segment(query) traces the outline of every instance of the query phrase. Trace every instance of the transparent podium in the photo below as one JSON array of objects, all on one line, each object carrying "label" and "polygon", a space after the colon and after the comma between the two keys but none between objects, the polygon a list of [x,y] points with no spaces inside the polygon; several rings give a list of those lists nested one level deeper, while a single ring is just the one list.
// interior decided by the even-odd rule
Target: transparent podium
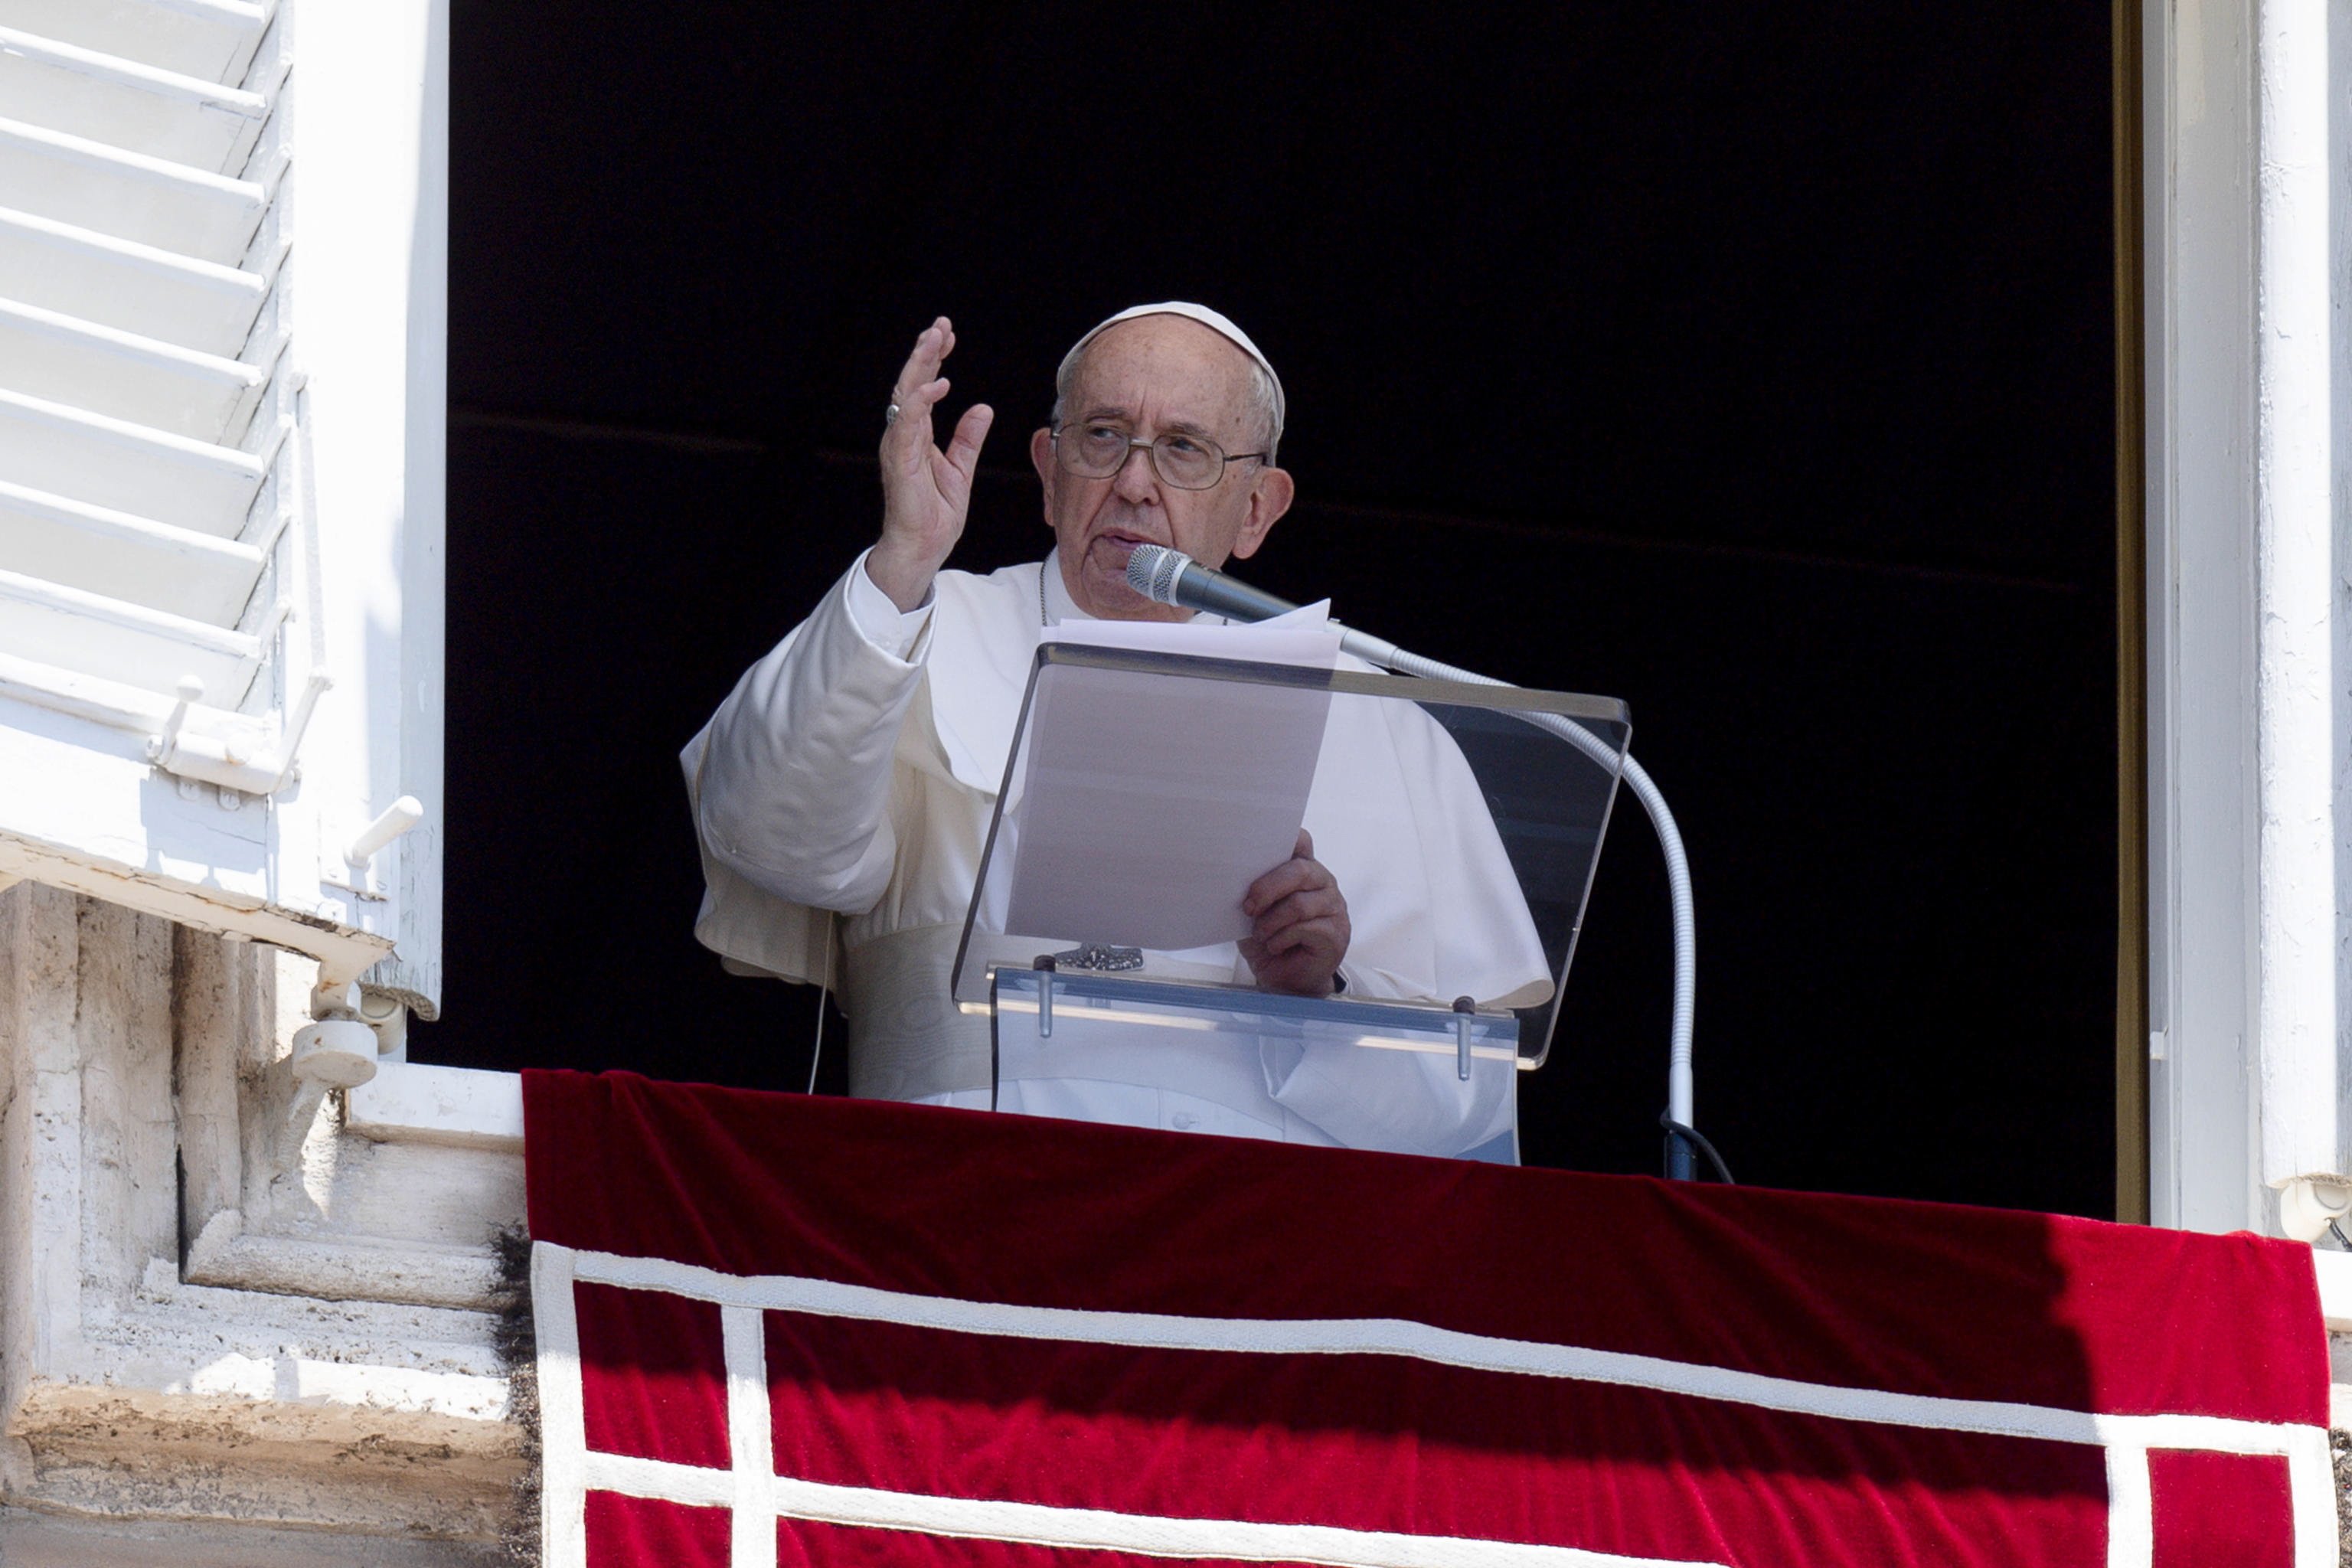
[{"label": "transparent podium", "polygon": [[[1611,699],[1426,680],[1364,671],[1047,643],[1034,666],[951,977],[956,1002],[992,1019],[994,1108],[1029,1114],[1515,1163],[1517,1075],[1544,1065],[1630,734],[1625,705]],[[1304,981],[1260,949],[1271,983],[1262,986],[1249,959],[1248,889],[1307,842],[1345,900],[1348,938],[1336,976]]]}]

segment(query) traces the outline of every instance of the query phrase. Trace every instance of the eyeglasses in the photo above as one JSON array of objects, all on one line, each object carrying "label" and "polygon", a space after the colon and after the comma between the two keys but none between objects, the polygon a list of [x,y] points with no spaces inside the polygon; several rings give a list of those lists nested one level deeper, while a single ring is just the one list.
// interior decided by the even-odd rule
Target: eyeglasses
[{"label": "eyeglasses", "polygon": [[1265,459],[1266,452],[1227,455],[1216,444],[1202,437],[1177,432],[1165,433],[1148,441],[1112,423],[1096,421],[1067,424],[1054,429],[1053,439],[1057,459],[1065,469],[1081,478],[1106,479],[1118,475],[1136,447],[1145,448],[1160,479],[1172,488],[1192,490],[1213,489],[1222,479],[1227,463]]}]

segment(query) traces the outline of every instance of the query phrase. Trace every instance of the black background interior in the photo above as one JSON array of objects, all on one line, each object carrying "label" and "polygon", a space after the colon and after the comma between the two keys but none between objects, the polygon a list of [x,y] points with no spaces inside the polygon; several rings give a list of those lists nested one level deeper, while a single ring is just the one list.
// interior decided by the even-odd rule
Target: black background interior
[{"label": "black background interior", "polygon": [[[446,977],[444,1020],[414,1032],[418,1058],[487,1067],[572,1065],[776,1088],[805,1078],[814,992],[726,976],[688,934],[700,884],[674,755],[744,667],[799,618],[876,527],[872,452],[889,382],[915,331],[941,311],[960,327],[952,405],[985,398],[1001,413],[958,565],[1033,560],[1048,543],[1023,449],[1066,344],[1112,309],[1171,296],[1215,303],[1254,333],[1284,374],[1299,501],[1248,575],[1434,656],[1530,685],[1619,696],[1689,839],[1699,908],[1698,1112],[1744,1181],[2105,1214],[2113,1210],[2114,434],[2108,7],[2081,3],[1895,8],[1858,0],[1513,8],[1203,5],[1171,12],[952,4],[515,7],[457,0],[453,23]],[[1655,840],[1625,802],[1602,858],[1552,1065],[1522,1086],[1529,1162],[1616,1172],[1656,1169],[1667,1028],[1669,926]]]}]

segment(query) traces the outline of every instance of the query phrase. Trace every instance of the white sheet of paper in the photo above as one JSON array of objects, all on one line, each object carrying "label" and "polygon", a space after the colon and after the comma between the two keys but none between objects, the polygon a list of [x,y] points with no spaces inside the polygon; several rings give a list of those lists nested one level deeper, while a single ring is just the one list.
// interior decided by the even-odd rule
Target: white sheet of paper
[{"label": "white sheet of paper", "polygon": [[[1005,931],[1075,942],[1103,942],[1172,952],[1239,940],[1250,930],[1239,905],[1251,882],[1292,856],[1322,746],[1328,691],[1064,667],[1046,669],[1029,716],[1019,800],[1013,808]],[[1328,668],[1336,662],[1339,633],[1327,628],[1328,605],[1317,605],[1255,626],[1074,621],[1055,628],[1047,640]]]}]

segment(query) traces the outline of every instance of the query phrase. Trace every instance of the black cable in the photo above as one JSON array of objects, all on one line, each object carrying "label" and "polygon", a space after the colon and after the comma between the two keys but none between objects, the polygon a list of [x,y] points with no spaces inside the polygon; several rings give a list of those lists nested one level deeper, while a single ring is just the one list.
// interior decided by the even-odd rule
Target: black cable
[{"label": "black cable", "polygon": [[1671,1136],[1686,1140],[1699,1150],[1712,1166],[1719,1181],[1724,1184],[1737,1184],[1722,1157],[1707,1139],[1693,1128],[1673,1120],[1670,1112],[1662,1112],[1658,1122]]},{"label": "black cable", "polygon": [[2336,1220],[2329,1219],[2327,1228],[2346,1252],[2352,1252],[2352,1237],[2347,1237]]}]

